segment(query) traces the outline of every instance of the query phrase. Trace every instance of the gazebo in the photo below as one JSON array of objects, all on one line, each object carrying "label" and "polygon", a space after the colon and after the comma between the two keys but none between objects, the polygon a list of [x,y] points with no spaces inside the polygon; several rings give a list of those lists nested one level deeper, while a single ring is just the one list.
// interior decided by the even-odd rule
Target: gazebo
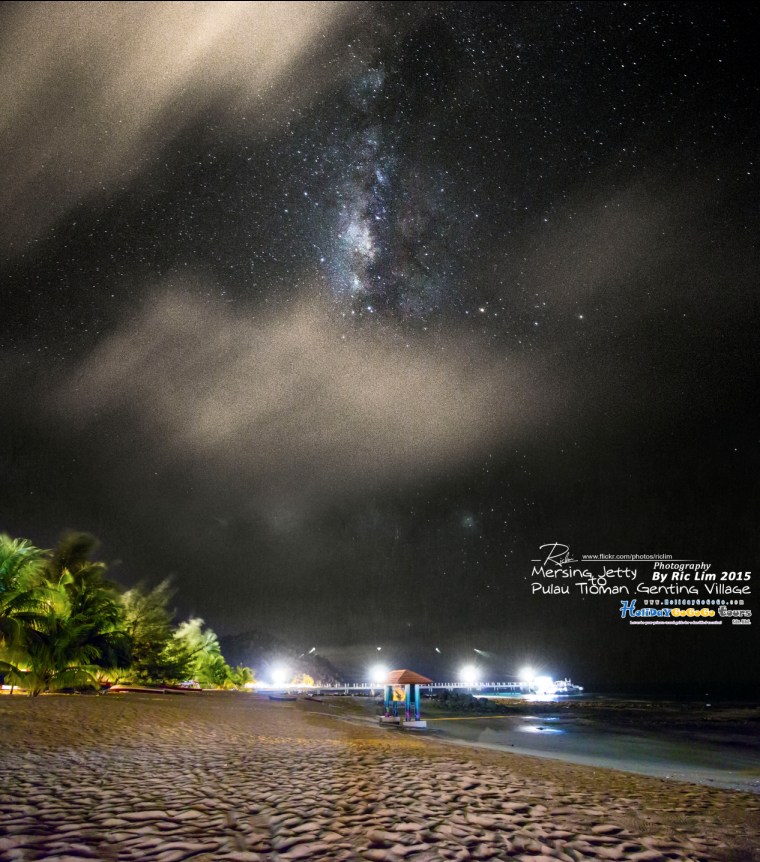
[{"label": "gazebo", "polygon": [[[420,719],[420,685],[432,684],[432,680],[408,669],[390,671],[384,682],[384,701],[385,711],[380,720],[381,723],[397,724],[412,728],[425,728],[428,724]],[[399,714],[401,707],[403,703],[403,716]]]}]

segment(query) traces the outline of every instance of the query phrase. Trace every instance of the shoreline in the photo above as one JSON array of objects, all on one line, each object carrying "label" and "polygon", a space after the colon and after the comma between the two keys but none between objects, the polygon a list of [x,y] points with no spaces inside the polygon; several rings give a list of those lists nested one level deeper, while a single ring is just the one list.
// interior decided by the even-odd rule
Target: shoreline
[{"label": "shoreline", "polygon": [[[509,705],[509,711],[502,714],[461,714],[429,705],[422,716],[428,720],[428,737],[447,743],[561,761],[576,764],[760,794],[760,710],[755,706],[738,706],[731,704],[706,712],[703,706],[639,701],[632,710],[628,700],[609,701],[602,705],[577,700],[570,703],[518,703]],[[363,698],[353,698],[369,721],[374,721],[375,704]]]},{"label": "shoreline", "polygon": [[428,726],[436,737],[451,744],[477,747],[662,778],[760,794],[760,710],[756,706],[728,704],[708,712],[703,705],[672,702],[628,701],[585,702],[579,699],[571,702],[510,704],[509,713],[473,716],[428,709]]},{"label": "shoreline", "polygon": [[459,739],[454,737],[444,737],[436,736],[436,742],[467,748],[492,750],[508,754],[512,753],[523,756],[547,759],[594,768],[604,769],[703,786],[751,793],[760,795],[760,772],[754,772],[746,777],[724,778],[716,771],[676,765],[636,764],[634,761],[616,757],[605,758],[579,754],[549,752],[523,747]]}]

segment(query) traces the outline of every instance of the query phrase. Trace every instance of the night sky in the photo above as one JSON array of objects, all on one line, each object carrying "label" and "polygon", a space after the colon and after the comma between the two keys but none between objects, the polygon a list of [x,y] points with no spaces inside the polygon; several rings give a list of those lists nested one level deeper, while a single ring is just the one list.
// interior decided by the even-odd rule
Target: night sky
[{"label": "night sky", "polygon": [[122,584],[174,575],[179,613],[201,615],[220,635],[261,628],[329,658],[348,675],[361,676],[380,653],[389,664],[452,679],[463,661],[477,660],[485,676],[507,679],[526,663],[597,689],[675,686],[697,694],[722,685],[729,694],[760,686],[756,619],[753,627],[636,627],[621,620],[615,597],[531,595],[531,564],[542,544],[558,540],[579,553],[660,553],[712,562],[714,571],[758,569],[758,212],[758,14],[742,3],[495,3],[5,4],[0,10],[0,258],[0,528],[49,548],[65,528],[93,532]]}]

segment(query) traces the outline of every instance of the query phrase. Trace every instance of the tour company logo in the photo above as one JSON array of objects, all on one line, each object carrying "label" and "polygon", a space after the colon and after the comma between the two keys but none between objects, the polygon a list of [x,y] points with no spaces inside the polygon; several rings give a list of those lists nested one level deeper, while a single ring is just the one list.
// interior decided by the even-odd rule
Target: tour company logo
[{"label": "tour company logo", "polygon": [[[632,624],[691,624],[702,625],[706,624],[721,625],[724,618],[730,618],[732,624],[751,625],[752,610],[728,608],[724,605],[719,605],[716,609],[708,607],[664,607],[660,608],[650,607],[636,608],[636,599],[631,600],[621,600],[619,612],[622,619],[628,618]],[[720,618],[715,620],[716,615]]]},{"label": "tour company logo", "polygon": [[[636,599],[631,600],[620,600],[620,615],[622,619],[630,618],[631,622],[651,622],[656,621],[664,623],[695,624],[703,624],[712,620],[716,615],[716,610],[706,607],[666,607],[660,608],[650,607],[636,608]],[[722,624],[719,619],[716,624]]]}]

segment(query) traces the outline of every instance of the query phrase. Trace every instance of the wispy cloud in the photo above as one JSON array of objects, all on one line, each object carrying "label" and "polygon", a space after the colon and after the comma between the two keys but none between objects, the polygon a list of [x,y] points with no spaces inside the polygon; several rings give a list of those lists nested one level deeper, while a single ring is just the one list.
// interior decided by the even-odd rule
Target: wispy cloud
[{"label": "wispy cloud", "polygon": [[6,178],[0,192],[0,206],[6,215],[0,227],[0,244],[18,248],[43,234],[77,201],[120,187],[201,111],[226,108],[255,129],[276,119],[283,95],[310,100],[326,82],[348,71],[340,62],[307,64],[330,44],[349,12],[354,16],[363,14],[354,4],[333,2],[105,3],[18,3],[6,8],[0,46],[0,81],[2,88],[0,119],[0,154]]},{"label": "wispy cloud", "polygon": [[175,288],[164,291],[137,319],[125,321],[116,333],[96,347],[63,388],[59,404],[68,422],[85,425],[116,418],[121,428],[144,441],[162,460],[214,475],[269,505],[278,501],[313,502],[355,490],[422,475],[431,476],[482,455],[497,442],[522,429],[533,414],[526,393],[527,374],[519,365],[489,358],[455,336],[406,342],[403,332],[385,328],[360,333],[341,325],[341,318],[313,301],[269,316],[200,300]]}]

